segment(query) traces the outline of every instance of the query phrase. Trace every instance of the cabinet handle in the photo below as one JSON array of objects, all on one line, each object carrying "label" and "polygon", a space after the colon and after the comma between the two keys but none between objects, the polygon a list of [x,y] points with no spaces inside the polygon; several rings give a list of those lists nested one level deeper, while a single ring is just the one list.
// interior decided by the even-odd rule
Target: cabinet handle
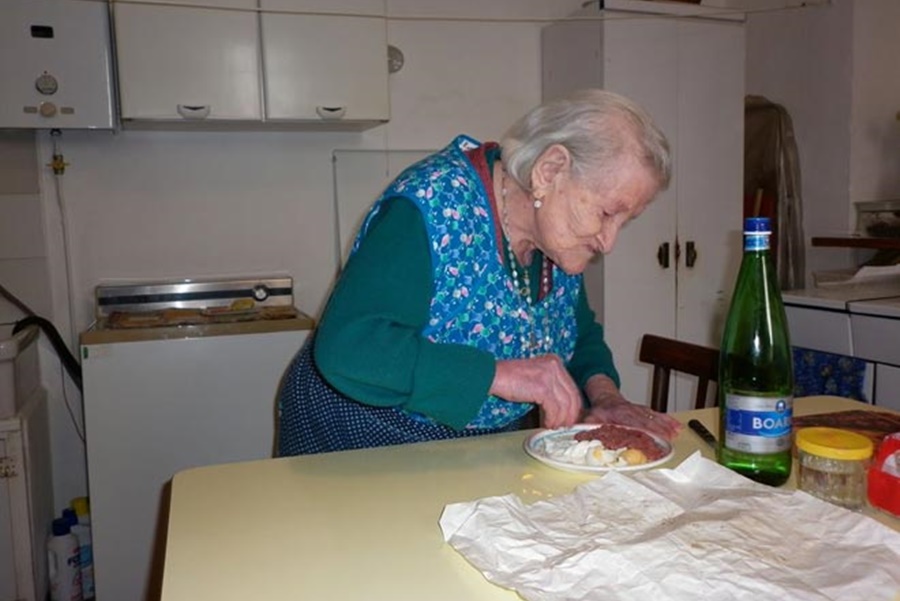
[{"label": "cabinet handle", "polygon": [[331,107],[327,106],[317,106],[316,111],[317,115],[324,120],[339,120],[345,115],[346,107],[338,106]]},{"label": "cabinet handle", "polygon": [[670,265],[669,250],[670,246],[668,242],[665,242],[659,245],[657,253],[657,259],[659,264],[663,269],[667,269]]},{"label": "cabinet handle", "polygon": [[207,118],[211,111],[211,105],[191,105],[177,104],[177,110],[178,114],[185,119],[200,120]]},{"label": "cabinet handle", "polygon": [[698,254],[696,250],[694,241],[686,241],[686,252],[685,263],[686,267],[691,268],[695,266]]}]

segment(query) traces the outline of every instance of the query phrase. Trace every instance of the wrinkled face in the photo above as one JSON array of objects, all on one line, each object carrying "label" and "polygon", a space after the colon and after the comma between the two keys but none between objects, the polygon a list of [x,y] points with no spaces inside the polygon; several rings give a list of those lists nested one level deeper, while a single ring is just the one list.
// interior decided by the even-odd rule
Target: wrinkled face
[{"label": "wrinkled face", "polygon": [[656,180],[646,168],[635,162],[624,165],[613,177],[602,186],[588,181],[576,179],[567,171],[559,173],[543,199],[543,205],[536,213],[536,245],[558,266],[569,274],[582,273],[594,255],[611,252],[621,228],[642,213],[657,192],[658,186]]}]

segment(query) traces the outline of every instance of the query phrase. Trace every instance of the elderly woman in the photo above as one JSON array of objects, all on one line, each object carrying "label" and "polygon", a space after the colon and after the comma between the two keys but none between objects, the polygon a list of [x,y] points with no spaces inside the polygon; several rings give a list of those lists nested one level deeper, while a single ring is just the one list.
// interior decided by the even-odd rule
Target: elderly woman
[{"label": "elderly woman", "polygon": [[539,407],[543,425],[553,429],[581,422],[637,426],[669,439],[680,429],[676,420],[622,398],[612,356],[587,301],[581,275],[594,255],[611,251],[620,228],[639,215],[670,179],[670,155],[665,137],[642,109],[623,97],[602,90],[587,90],[536,107],[513,125],[499,144],[481,143],[464,136],[404,171],[377,199],[367,215],[317,331],[295,358],[283,382],[279,407],[279,455],[293,455],[476,435],[518,428],[525,414]]}]

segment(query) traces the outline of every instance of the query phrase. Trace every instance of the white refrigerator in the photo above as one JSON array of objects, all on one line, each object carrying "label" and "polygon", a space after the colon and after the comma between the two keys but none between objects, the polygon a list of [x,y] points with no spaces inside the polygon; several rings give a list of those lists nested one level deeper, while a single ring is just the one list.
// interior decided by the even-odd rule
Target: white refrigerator
[{"label": "white refrigerator", "polygon": [[191,328],[191,337],[172,337],[173,328],[93,331],[82,334],[82,360],[89,491],[91,508],[96,596],[99,601],[140,601],[158,598],[164,549],[169,481],[176,472],[196,466],[271,458],[274,444],[276,394],[283,373],[307,336],[312,320],[292,319],[268,322],[249,322],[218,330]]}]

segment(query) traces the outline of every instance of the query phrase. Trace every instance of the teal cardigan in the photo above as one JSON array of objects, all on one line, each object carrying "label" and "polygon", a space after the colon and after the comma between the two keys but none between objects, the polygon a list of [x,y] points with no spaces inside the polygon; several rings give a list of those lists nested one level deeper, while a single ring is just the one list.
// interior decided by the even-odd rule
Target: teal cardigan
[{"label": "teal cardigan", "polygon": [[[430,254],[424,225],[420,211],[407,199],[398,198],[388,201],[369,231],[366,240],[350,258],[332,294],[316,335],[315,361],[323,377],[338,390],[350,398],[370,405],[398,407],[427,415],[439,422],[460,429],[471,420],[487,397],[495,372],[495,358],[489,353],[469,346],[432,343],[419,335],[428,319],[432,291]],[[578,336],[573,357],[567,367],[576,383],[583,388],[588,378],[598,373],[610,376],[618,385],[618,377],[609,348],[604,341],[602,326],[595,321],[582,284],[576,313]],[[541,255],[536,251],[531,264],[531,281],[540,281]]]}]

